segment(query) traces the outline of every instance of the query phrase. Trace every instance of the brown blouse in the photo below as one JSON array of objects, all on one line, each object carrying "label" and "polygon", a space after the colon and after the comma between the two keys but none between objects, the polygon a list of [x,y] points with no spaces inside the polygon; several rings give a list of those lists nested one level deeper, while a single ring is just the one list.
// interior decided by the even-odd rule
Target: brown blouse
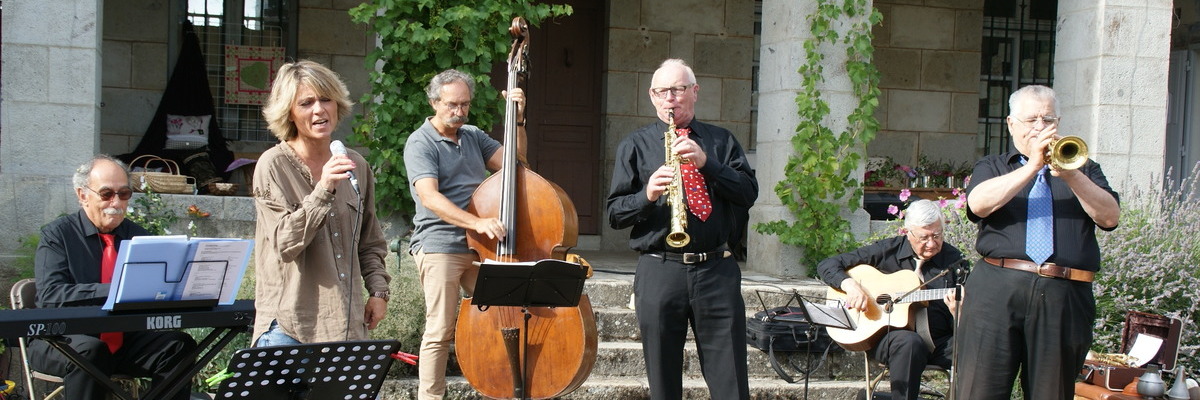
[{"label": "brown blouse", "polygon": [[374,177],[365,159],[352,149],[347,153],[356,166],[354,171],[361,189],[361,202],[348,181],[342,181],[333,194],[317,184],[303,162],[288,144],[280,143],[262,154],[256,165],[253,182],[257,221],[255,250],[256,268],[255,304],[257,312],[252,340],[256,340],[275,319],[286,334],[304,343],[367,339],[367,331],[364,319],[366,295],[360,288],[366,287],[367,293],[387,290],[390,279],[385,267],[386,242],[375,214],[374,199]]}]

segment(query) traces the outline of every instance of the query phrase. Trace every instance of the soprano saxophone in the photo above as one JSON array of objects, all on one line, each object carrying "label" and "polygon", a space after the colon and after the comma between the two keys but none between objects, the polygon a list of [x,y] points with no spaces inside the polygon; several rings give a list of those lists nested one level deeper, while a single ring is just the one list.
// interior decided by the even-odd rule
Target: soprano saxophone
[{"label": "soprano saxophone", "polygon": [[672,145],[677,136],[673,110],[668,111],[669,126],[664,135],[664,144],[666,165],[673,169],[672,180],[666,191],[668,204],[670,208],[670,231],[666,237],[666,242],[670,247],[679,248],[686,246],[690,241],[690,237],[685,231],[687,224],[687,204],[684,198],[682,183],[681,164],[685,162],[681,157],[672,150]]}]

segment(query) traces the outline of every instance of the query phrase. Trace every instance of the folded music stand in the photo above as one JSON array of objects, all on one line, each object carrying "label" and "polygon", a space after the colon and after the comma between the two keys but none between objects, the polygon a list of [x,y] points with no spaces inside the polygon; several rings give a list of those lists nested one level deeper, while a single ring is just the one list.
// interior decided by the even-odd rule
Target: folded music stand
[{"label": "folded music stand", "polygon": [[389,355],[398,351],[399,340],[375,340],[370,341],[350,341],[250,348],[238,350],[230,360],[227,370],[232,376],[222,381],[216,399],[293,400],[318,399],[356,399],[375,400],[394,359]]},{"label": "folded music stand", "polygon": [[[530,318],[529,307],[578,307],[586,277],[586,268],[582,265],[561,260],[546,259],[531,263],[505,263],[487,260],[481,263],[471,304],[484,311],[490,306],[517,306],[522,308],[524,331],[527,332]],[[502,329],[502,334],[511,360],[516,360],[515,364],[509,366],[513,369],[514,390],[513,398],[528,399],[525,384],[528,380],[527,364],[520,358],[520,354],[527,354],[527,338],[519,343],[520,349],[515,348],[522,336],[512,328]]]}]

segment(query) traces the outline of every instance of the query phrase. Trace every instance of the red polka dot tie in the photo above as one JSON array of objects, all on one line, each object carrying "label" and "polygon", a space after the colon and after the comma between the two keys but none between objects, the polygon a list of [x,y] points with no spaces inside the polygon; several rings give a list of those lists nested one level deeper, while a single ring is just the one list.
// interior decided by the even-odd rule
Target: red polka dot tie
[{"label": "red polka dot tie", "polygon": [[[680,165],[684,191],[690,212],[702,221],[706,221],[711,213],[712,209],[711,203],[703,175],[699,173],[695,165],[689,162]],[[690,128],[677,129],[677,135],[681,137],[687,137],[690,132]]]}]

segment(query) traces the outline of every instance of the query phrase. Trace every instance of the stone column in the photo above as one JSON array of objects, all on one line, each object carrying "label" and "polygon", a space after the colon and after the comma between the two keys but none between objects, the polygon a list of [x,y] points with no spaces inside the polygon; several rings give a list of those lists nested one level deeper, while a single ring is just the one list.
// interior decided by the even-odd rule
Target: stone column
[{"label": "stone column", "polygon": [[[790,141],[799,123],[795,99],[802,85],[802,78],[796,71],[806,60],[803,42],[811,37],[807,17],[816,11],[815,3],[810,0],[763,0],[760,64],[759,100],[756,172],[760,187],[759,198],[750,213],[750,225],[775,220],[794,221],[794,216],[774,193],[775,186],[783,177],[783,172],[789,157],[795,153]],[[780,276],[803,276],[816,265],[801,265],[800,260],[803,254],[799,248],[781,243],[777,236],[760,234],[751,229],[748,244],[750,250],[747,265],[750,269]],[[827,122],[836,133],[846,128],[846,117],[857,105],[844,65],[846,59],[844,50],[825,49],[824,71],[825,81],[820,88],[822,99],[829,104],[831,111]],[[845,210],[843,217],[851,221],[853,231],[866,233],[870,217],[859,207],[854,210]],[[835,28],[844,33],[847,26],[843,25]]]},{"label": "stone column", "polygon": [[1163,173],[1165,132],[1168,94],[1166,85],[1169,65],[1169,42],[1173,4],[1171,0],[1131,0],[1096,2],[1092,0],[1062,0],[1058,3],[1059,29],[1056,39],[1054,79],[1062,122],[1059,134],[1081,136],[1089,145],[1092,158],[1101,164],[1111,185],[1119,191],[1146,185],[1152,176],[1161,179]]},{"label": "stone column", "polygon": [[0,230],[0,254],[9,253],[16,245],[18,237],[36,233],[39,226],[62,213],[76,209],[78,205],[71,190],[70,177],[75,167],[90,158],[99,148],[101,16],[101,0],[11,0],[6,2],[2,16],[2,83],[0,87],[0,199],[0,212],[11,217],[4,230]]},{"label": "stone column", "polygon": [[7,1],[3,15],[3,108],[0,129],[3,133],[3,145],[0,149],[0,171],[6,174],[61,175],[70,173],[74,166],[90,157],[98,148],[99,84],[101,36],[99,0],[36,1],[32,0]]}]

